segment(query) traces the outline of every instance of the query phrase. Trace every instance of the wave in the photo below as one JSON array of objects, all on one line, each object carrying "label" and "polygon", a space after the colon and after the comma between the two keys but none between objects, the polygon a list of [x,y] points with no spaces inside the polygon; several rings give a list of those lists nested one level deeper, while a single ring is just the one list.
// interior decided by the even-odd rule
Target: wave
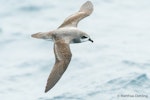
[{"label": "wave", "polygon": [[141,63],[133,61],[125,60],[123,60],[122,63],[126,65],[131,66],[144,67],[149,67],[150,65],[150,63],[146,62],[147,63]]},{"label": "wave", "polygon": [[131,74],[130,74],[126,76],[113,79],[112,79],[105,83],[96,87],[95,86],[95,90],[91,91],[86,95],[91,96],[93,96],[106,94],[110,93],[108,94],[117,94],[124,93],[126,91],[133,93],[133,92],[138,93],[148,93],[146,92],[150,90],[149,86],[150,88],[150,80],[146,74],[144,73],[141,74],[137,73],[133,73]]},{"label": "wave", "polygon": [[115,86],[116,87],[118,85],[122,87],[123,88],[128,87],[143,86],[145,87],[146,86],[150,87],[150,84],[146,84],[150,82],[150,80],[145,73],[143,74],[138,74],[130,75],[125,77],[121,77],[119,78],[113,79],[107,82],[106,84]]}]

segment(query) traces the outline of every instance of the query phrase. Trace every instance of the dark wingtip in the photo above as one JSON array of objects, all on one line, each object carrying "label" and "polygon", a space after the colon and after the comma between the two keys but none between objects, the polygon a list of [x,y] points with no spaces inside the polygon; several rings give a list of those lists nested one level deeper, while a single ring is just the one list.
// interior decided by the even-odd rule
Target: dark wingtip
[{"label": "dark wingtip", "polygon": [[46,93],[50,90],[47,89],[45,89],[45,93]]}]

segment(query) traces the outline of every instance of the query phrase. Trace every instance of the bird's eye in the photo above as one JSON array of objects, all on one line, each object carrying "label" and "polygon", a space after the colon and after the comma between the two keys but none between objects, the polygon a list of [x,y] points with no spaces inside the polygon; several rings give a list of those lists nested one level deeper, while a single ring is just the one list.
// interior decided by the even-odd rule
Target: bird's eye
[{"label": "bird's eye", "polygon": [[80,37],[83,39],[88,38],[85,36]]}]

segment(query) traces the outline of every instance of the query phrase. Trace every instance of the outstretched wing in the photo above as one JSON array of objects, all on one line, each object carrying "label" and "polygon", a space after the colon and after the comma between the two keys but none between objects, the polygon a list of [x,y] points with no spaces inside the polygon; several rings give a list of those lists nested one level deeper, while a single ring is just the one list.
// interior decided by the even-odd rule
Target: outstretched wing
[{"label": "outstretched wing", "polygon": [[78,22],[82,19],[88,16],[92,13],[93,9],[93,4],[89,1],[88,1],[84,3],[81,7],[79,11],[74,14],[73,14],[67,18],[65,20],[59,27],[59,28],[68,26],[77,27]]},{"label": "outstretched wing", "polygon": [[68,64],[69,65],[72,55],[70,49],[69,44],[67,44],[63,41],[61,40],[59,40],[55,42],[54,47],[54,51],[56,59],[55,64],[48,78],[47,83],[45,90],[45,92],[49,91],[59,80],[67,68]]}]

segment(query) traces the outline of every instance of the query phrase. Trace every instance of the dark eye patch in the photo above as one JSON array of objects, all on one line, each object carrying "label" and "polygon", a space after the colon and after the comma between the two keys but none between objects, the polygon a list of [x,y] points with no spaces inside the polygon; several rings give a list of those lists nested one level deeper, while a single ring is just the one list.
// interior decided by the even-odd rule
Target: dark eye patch
[{"label": "dark eye patch", "polygon": [[85,36],[80,37],[83,39],[88,38]]}]

